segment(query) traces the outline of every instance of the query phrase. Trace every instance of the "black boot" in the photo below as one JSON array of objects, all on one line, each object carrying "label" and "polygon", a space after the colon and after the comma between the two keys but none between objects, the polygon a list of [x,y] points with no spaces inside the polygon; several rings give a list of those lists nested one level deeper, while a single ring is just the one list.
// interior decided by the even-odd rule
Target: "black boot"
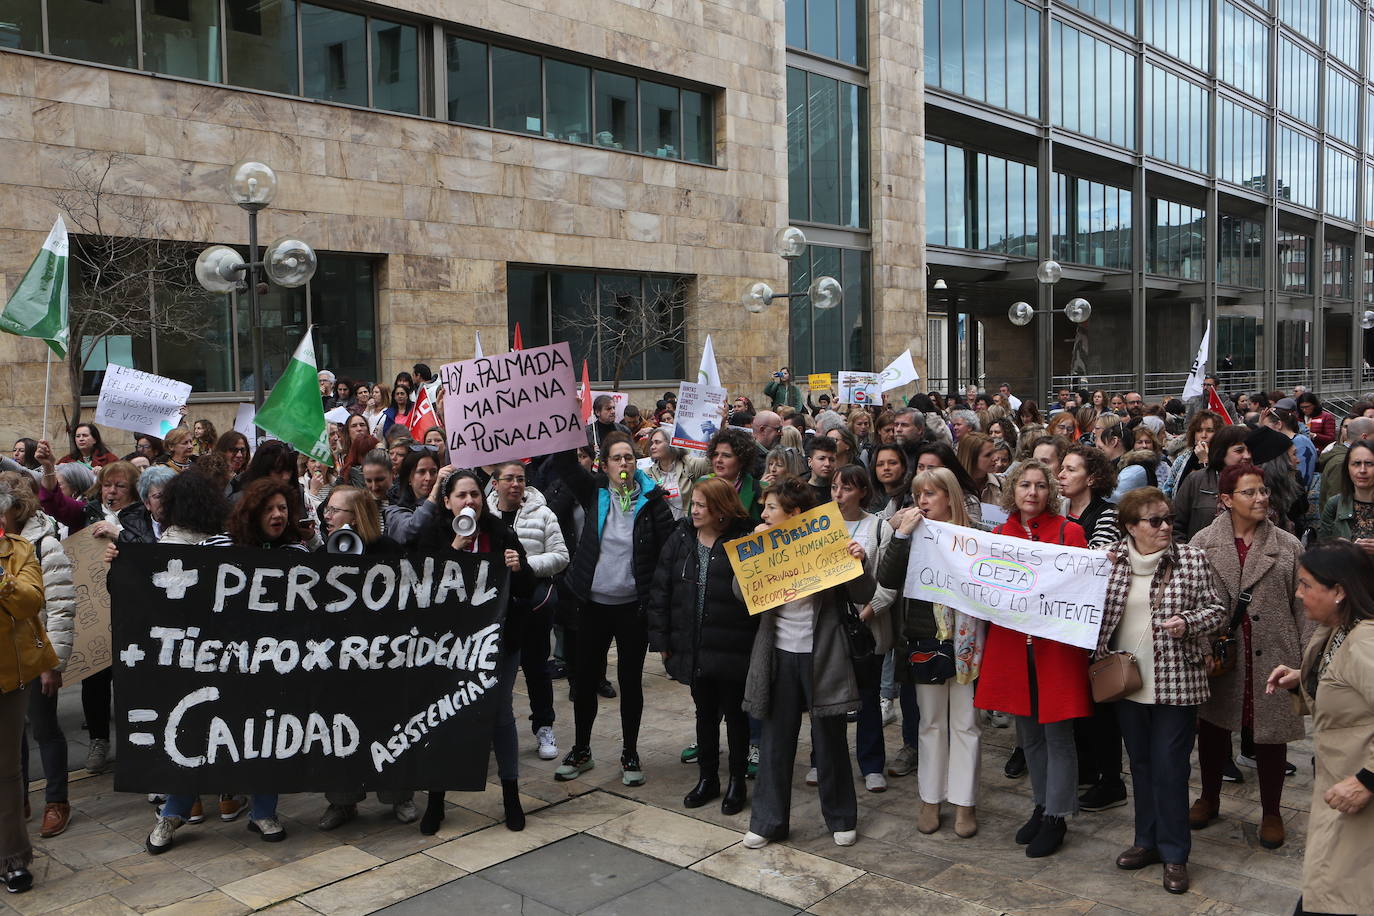
[{"label": "black boot", "polygon": [[697,784],[684,798],[684,806],[689,809],[701,807],[720,796],[721,788],[718,776],[714,773],[708,774],[703,772]]},{"label": "black boot", "polygon": [[731,776],[721,803],[721,810],[723,814],[732,815],[740,813],[745,806],[747,794],[746,788],[747,784],[744,774]]},{"label": "black boot", "polygon": [[505,821],[508,830],[515,831],[520,831],[524,829],[526,821],[525,814],[522,809],[519,798],[518,781],[513,779],[502,779],[502,784]]},{"label": "black boot", "polygon": [[1047,816],[1043,820],[1040,830],[1027,846],[1026,855],[1032,858],[1046,857],[1053,854],[1062,846],[1067,830],[1066,820],[1062,817]]},{"label": "black boot", "polygon": [[1044,806],[1036,805],[1030,818],[1015,834],[1015,842],[1024,846],[1032,842],[1039,833],[1044,822]]},{"label": "black boot", "polygon": [[430,836],[436,834],[445,816],[444,792],[429,792],[428,801],[423,815],[420,821],[420,831],[422,835]]}]

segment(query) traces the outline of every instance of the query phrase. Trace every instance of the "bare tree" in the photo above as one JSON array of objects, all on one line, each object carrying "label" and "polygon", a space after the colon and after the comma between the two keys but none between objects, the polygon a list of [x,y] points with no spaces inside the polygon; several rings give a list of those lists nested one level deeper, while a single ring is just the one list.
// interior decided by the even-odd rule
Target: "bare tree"
[{"label": "bare tree", "polygon": [[583,298],[583,314],[559,318],[557,327],[567,339],[584,342],[586,350],[598,349],[603,358],[603,376],[609,369],[612,379],[612,390],[618,391],[627,368],[634,359],[656,348],[679,349],[685,344],[687,325],[685,302],[686,290],[682,283],[655,285],[643,294],[617,292],[598,300],[594,295]]},{"label": "bare tree", "polygon": [[115,190],[117,177],[129,164],[128,156],[107,152],[83,152],[64,165],[65,183],[51,192],[51,199],[65,215],[71,235],[70,264],[73,269],[70,289],[67,363],[70,403],[69,434],[80,421],[83,371],[94,349],[111,335],[146,338],[160,334],[174,334],[180,342],[204,340],[204,311],[215,297],[195,282],[193,249],[185,243],[165,238],[167,221],[160,201],[153,197],[121,194]]}]

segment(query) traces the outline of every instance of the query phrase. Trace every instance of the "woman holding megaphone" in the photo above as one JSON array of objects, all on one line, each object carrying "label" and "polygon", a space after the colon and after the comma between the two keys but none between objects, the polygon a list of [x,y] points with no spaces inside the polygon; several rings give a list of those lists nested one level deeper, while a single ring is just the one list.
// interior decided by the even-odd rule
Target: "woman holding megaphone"
[{"label": "woman holding megaphone", "polygon": [[[442,508],[419,534],[414,545],[423,550],[452,551],[499,555],[511,573],[506,615],[502,630],[502,656],[497,673],[499,699],[493,741],[503,793],[506,826],[511,830],[522,831],[526,820],[518,798],[518,740],[511,695],[520,664],[520,635],[526,626],[521,609],[531,593],[535,582],[524,549],[514,531],[501,518],[487,511],[482,484],[474,470],[463,469],[441,474],[434,488]],[[444,792],[430,791],[420,828],[422,834],[434,835],[444,817]]]}]

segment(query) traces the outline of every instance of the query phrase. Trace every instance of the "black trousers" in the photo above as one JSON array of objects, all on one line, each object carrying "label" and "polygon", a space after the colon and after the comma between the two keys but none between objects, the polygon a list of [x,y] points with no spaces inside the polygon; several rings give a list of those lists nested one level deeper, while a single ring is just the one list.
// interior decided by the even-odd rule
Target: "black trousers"
[{"label": "black trousers", "polygon": [[582,607],[576,639],[576,669],[574,705],[575,746],[590,748],[591,734],[598,711],[599,696],[596,688],[606,676],[608,650],[614,638],[618,655],[617,668],[620,710],[624,749],[635,751],[643,710],[642,672],[648,645],[647,626],[636,602],[617,605],[604,605],[589,601]]},{"label": "black trousers", "polygon": [[537,733],[541,727],[554,725],[555,719],[552,682],[547,665],[550,652],[550,635],[552,630],[554,613],[553,602],[549,600],[543,608],[530,614],[527,620],[520,648],[521,665],[525,678],[531,711],[530,718],[532,732]]},{"label": "black trousers", "polygon": [[109,740],[111,731],[112,667],[88,676],[81,681],[81,698],[89,739],[102,739]]},{"label": "black trousers", "polygon": [[1188,797],[1191,768],[1190,757],[1196,729],[1197,707],[1144,704],[1123,700],[1115,704],[1131,767],[1135,807],[1135,846],[1157,850],[1166,864],[1186,864],[1191,850]]},{"label": "black trousers", "polygon": [[722,717],[725,721],[728,746],[728,772],[731,779],[741,780],[745,778],[750,740],[748,718],[742,708],[745,682],[698,676],[691,683],[691,693],[695,706],[698,761],[702,777],[707,778],[719,775],[720,725]]},{"label": "black trousers", "polygon": [[1092,716],[1074,720],[1074,735],[1078,758],[1078,783],[1083,783],[1117,785],[1122,783],[1121,775],[1122,735],[1115,703],[1094,703]]}]

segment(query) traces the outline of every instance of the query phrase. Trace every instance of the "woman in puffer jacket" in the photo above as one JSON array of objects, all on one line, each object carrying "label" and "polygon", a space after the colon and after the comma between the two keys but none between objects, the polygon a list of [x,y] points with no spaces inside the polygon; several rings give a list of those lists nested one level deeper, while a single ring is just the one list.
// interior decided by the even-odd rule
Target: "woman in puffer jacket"
[{"label": "woman in puffer jacket", "polygon": [[[57,714],[58,691],[62,685],[62,671],[71,653],[74,635],[74,592],[71,562],[57,536],[57,522],[39,509],[35,483],[31,475],[13,472],[0,473],[0,481],[10,486],[15,501],[4,519],[4,529],[18,532],[33,545],[41,565],[45,597],[44,624],[60,664],[41,674],[38,681],[29,685],[27,713],[34,740],[40,750],[45,780],[45,805],[40,835],[48,839],[65,831],[70,819],[70,806],[68,802],[68,747]],[[21,747],[21,762],[26,786],[28,782],[28,744],[26,740]]]},{"label": "woman in puffer jacket", "polygon": [[531,710],[531,728],[537,739],[539,758],[546,760],[555,759],[559,753],[553,729],[555,719],[552,682],[547,664],[557,595],[554,578],[568,566],[570,556],[559,521],[538,490],[527,488],[526,466],[521,461],[509,461],[498,465],[493,470],[492,489],[487,498],[489,510],[514,530],[522,546],[535,581],[520,639],[521,664],[525,677]]}]

